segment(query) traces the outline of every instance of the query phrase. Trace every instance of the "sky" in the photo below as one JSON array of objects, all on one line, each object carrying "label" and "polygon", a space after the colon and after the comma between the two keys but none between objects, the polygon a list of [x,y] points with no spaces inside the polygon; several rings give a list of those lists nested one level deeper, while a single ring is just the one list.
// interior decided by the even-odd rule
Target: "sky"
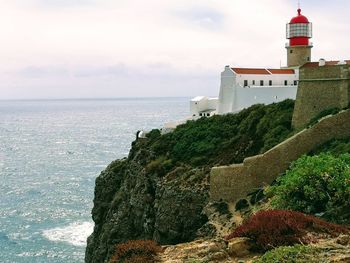
[{"label": "sky", "polygon": [[[127,97],[143,97],[192,96],[201,95],[218,96],[220,81],[220,74],[226,65],[238,67],[277,67],[286,65],[285,34],[285,25],[296,13],[298,0],[114,0],[0,0],[0,99],[110,98]],[[303,12],[313,24],[314,44],[312,59],[317,62],[319,58],[332,59],[350,59],[349,47],[350,39],[350,1],[346,0],[305,0],[300,2]]]}]

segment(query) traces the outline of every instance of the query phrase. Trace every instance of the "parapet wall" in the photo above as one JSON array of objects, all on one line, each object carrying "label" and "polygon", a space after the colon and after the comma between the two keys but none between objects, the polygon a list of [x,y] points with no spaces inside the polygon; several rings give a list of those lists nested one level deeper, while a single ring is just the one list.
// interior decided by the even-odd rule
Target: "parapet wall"
[{"label": "parapet wall", "polygon": [[292,122],[292,126],[298,129],[303,128],[309,123],[311,119],[324,110],[331,108],[336,108],[343,109],[349,106],[350,98],[350,69],[349,65],[338,65],[334,66],[312,67],[301,68],[299,76],[300,77],[293,116]]},{"label": "parapet wall", "polygon": [[211,200],[216,201],[222,200],[227,201],[235,201],[244,197],[258,188],[271,184],[278,176],[286,171],[292,162],[296,160],[301,156],[308,153],[328,141],[334,139],[342,139],[350,136],[350,110],[339,112],[337,115],[326,117],[310,128],[302,131],[278,145],[263,154],[246,158],[242,164],[238,164],[227,166],[213,167],[211,171],[210,184],[210,194]]}]

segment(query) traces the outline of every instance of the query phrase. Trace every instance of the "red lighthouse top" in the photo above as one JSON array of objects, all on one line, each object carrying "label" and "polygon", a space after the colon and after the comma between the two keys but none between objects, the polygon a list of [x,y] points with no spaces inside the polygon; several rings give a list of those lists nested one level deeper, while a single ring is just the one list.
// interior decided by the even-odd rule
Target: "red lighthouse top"
[{"label": "red lighthouse top", "polygon": [[308,18],[301,14],[301,10],[300,8],[296,11],[298,11],[298,15],[292,18],[290,22],[290,23],[287,24],[287,39],[289,39],[289,45],[292,46],[306,46],[310,45],[309,40],[312,36],[312,25],[309,21]]},{"label": "red lighthouse top", "polygon": [[292,18],[290,22],[291,24],[302,23],[309,23],[308,18],[302,15],[301,14],[301,10],[300,8],[296,11],[298,12],[298,16]]}]

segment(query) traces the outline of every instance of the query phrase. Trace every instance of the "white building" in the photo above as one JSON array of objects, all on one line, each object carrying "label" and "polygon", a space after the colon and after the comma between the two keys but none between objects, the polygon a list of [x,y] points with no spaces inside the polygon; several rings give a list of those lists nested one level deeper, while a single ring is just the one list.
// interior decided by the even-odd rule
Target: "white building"
[{"label": "white building", "polygon": [[295,99],[298,85],[299,75],[299,67],[310,61],[312,44],[309,40],[312,36],[312,25],[305,16],[301,15],[301,10],[299,7],[297,16],[292,18],[286,29],[286,36],[289,41],[286,45],[287,55],[287,68],[275,69],[253,68],[232,68],[227,65],[221,75],[221,84],[218,98],[198,97],[191,100],[190,105],[191,115],[193,119],[210,116],[218,114],[234,113],[258,103],[268,104],[281,101],[287,99]]},{"label": "white building", "polygon": [[207,117],[218,114],[234,113],[258,103],[268,104],[285,100],[286,99],[295,99],[296,95],[299,76],[298,75],[299,69],[275,69],[241,68],[233,68],[226,66],[224,71],[221,74],[221,83],[219,95],[219,98],[210,98],[203,96],[196,97],[190,101],[190,110],[193,118]]}]

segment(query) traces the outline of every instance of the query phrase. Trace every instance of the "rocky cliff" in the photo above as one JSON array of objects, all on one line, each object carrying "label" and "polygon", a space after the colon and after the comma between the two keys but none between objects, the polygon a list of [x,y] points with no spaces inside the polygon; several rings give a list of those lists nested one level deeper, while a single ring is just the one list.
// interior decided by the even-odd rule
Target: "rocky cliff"
[{"label": "rocky cliff", "polygon": [[289,100],[283,102],[266,106],[262,105],[256,105],[235,115],[217,116],[190,122],[177,128],[174,132],[161,136],[158,130],[151,131],[146,139],[138,139],[133,144],[128,157],[111,163],[96,179],[94,204],[92,215],[95,225],[94,232],[88,239],[85,261],[94,263],[107,262],[114,251],[115,244],[136,239],[152,239],[163,245],[174,244],[191,241],[212,232],[214,227],[208,223],[208,209],[205,209],[209,200],[209,180],[210,168],[215,165],[222,165],[241,162],[245,157],[261,153],[282,141],[291,134],[291,120],[294,102]]},{"label": "rocky cliff", "polygon": [[95,225],[94,232],[89,238],[86,253],[86,262],[104,262],[113,254],[113,245],[132,239],[152,239],[161,244],[174,244],[194,240],[197,230],[206,223],[207,219],[202,211],[208,200],[208,182],[209,168],[193,169],[189,167],[178,167],[165,176],[160,176],[157,171],[148,171],[145,167],[152,159],[152,152],[143,149],[131,153],[127,159],[117,160],[109,165],[96,180],[94,206],[92,214]]}]

